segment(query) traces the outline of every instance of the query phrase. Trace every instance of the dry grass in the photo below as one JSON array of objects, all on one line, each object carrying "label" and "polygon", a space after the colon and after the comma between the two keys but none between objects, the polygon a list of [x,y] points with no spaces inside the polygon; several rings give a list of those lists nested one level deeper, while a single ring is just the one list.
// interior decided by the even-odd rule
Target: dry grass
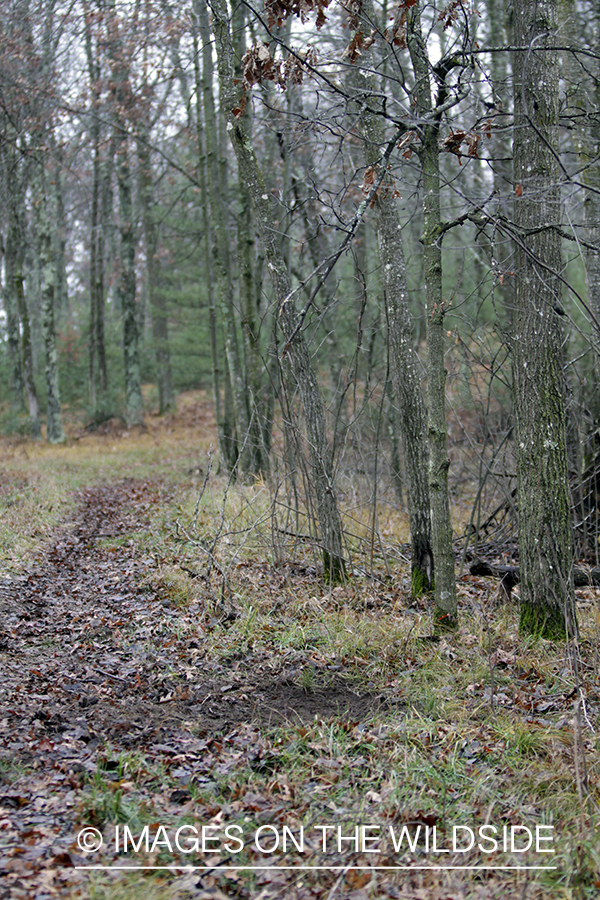
[{"label": "dry grass", "polygon": [[[371,511],[359,496],[347,495],[345,510],[355,571],[348,584],[331,589],[322,584],[312,543],[281,534],[286,515],[267,483],[233,484],[213,470],[206,481],[207,449],[215,439],[208,400],[198,394],[180,398],[180,413],[169,420],[147,419],[147,430],[89,435],[72,431],[64,448],[4,441],[5,474],[1,489],[0,564],[5,571],[21,568],[75,502],[74,492],[86,483],[132,477],[165,479],[176,486],[170,506],[152,511],[152,525],[140,539],[164,562],[152,580],[159,593],[184,612],[193,610],[204,661],[242,659],[251,654],[274,679],[285,669],[306,692],[325,687],[329,678],[342,676],[357,692],[381,697],[380,713],[370,722],[317,721],[301,729],[292,726],[269,731],[264,738],[274,761],[268,771],[235,768],[212,796],[213,804],[230,804],[235,792],[269,793],[276,782],[290,786],[284,806],[291,817],[313,821],[320,815],[342,821],[406,822],[435,820],[439,825],[554,824],[557,835],[552,872],[408,873],[352,881],[350,874],[321,890],[314,877],[278,884],[215,875],[201,890],[186,876],[113,882],[99,876],[90,883],[88,896],[97,900],[129,900],[142,892],[149,898],[186,897],[306,897],[497,898],[594,898],[599,892],[600,850],[597,835],[600,765],[598,733],[600,625],[597,594],[590,589],[579,595],[580,649],[520,638],[516,608],[497,603],[494,584],[469,576],[459,582],[460,632],[440,641],[431,641],[429,603],[411,604],[407,590],[408,574],[402,546],[408,538],[406,518],[385,493],[376,512],[380,539],[371,546]],[[483,856],[474,852],[457,858],[465,864],[480,863]],[[320,770],[315,760],[315,749],[332,764]],[[521,858],[532,866],[541,858],[531,853]],[[464,510],[456,509],[456,523],[465,524]]]}]

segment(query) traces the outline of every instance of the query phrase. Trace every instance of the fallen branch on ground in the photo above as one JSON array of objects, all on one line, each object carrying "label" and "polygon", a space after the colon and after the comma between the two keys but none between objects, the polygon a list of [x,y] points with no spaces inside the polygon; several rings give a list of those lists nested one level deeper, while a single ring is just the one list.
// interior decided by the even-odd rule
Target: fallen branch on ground
[{"label": "fallen branch on ground", "polygon": [[[500,588],[506,599],[510,600],[513,587],[520,582],[520,566],[497,566],[477,559],[470,567],[470,574],[474,575],[500,578]],[[589,570],[574,567],[574,587],[600,586],[600,567]]]}]

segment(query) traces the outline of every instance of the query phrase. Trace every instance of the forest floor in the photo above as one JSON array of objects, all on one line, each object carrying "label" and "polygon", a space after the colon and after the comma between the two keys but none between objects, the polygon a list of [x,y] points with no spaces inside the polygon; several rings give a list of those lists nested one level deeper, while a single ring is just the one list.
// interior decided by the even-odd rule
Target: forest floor
[{"label": "forest floor", "polygon": [[[410,600],[402,552],[384,562],[372,552],[345,586],[327,587],[306,544],[282,546],[274,532],[272,496],[266,484],[232,485],[208,470],[206,452],[215,433],[208,402],[198,394],[180,398],[180,414],[164,419],[148,417],[146,430],[130,432],[113,422],[94,435],[72,428],[67,446],[56,448],[4,439],[0,494],[0,898],[86,898],[120,900],[174,898],[318,898],[322,900],[597,897],[600,887],[598,680],[599,621],[596,592],[578,592],[581,639],[577,649],[519,637],[517,609],[499,602],[495,585],[469,575],[459,579],[461,628],[457,634],[432,641],[429,602]],[[380,528],[391,548],[402,546],[402,517],[391,507],[379,511]]]}]

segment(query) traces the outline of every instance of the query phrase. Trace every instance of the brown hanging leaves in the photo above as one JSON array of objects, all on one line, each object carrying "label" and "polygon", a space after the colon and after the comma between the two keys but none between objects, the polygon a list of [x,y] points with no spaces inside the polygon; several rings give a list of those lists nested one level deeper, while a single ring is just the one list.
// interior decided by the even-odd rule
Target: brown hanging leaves
[{"label": "brown hanging leaves", "polygon": [[232,113],[236,119],[241,118],[244,114],[246,109],[247,103],[247,93],[244,85],[242,96],[239,104],[232,111]]},{"label": "brown hanging leaves", "polygon": [[350,43],[342,55],[342,58],[347,57],[353,64],[361,54],[361,49],[364,43],[364,36],[362,31],[359,28],[355,33]]},{"label": "brown hanging leaves", "polygon": [[[368,188],[374,184],[377,170],[376,166],[371,166],[366,169],[363,180],[363,191],[365,191],[365,188]],[[365,192],[368,193],[368,190]]]},{"label": "brown hanging leaves", "polygon": [[417,139],[417,133],[412,130],[407,130],[398,143],[397,148],[403,151],[402,155],[404,159],[409,160],[413,154],[413,150],[410,144]]},{"label": "brown hanging leaves", "polygon": [[384,38],[386,42],[401,49],[407,49],[406,33],[406,26],[403,21],[402,23],[394,25],[391,29],[386,29],[384,33]]},{"label": "brown hanging leaves", "polygon": [[278,78],[278,68],[271,54],[270,47],[259,40],[256,45],[248,49],[242,60],[243,74],[244,80],[249,87],[255,84],[260,84],[264,81],[276,81]]},{"label": "brown hanging leaves", "polygon": [[[457,156],[460,164],[462,164],[461,159],[463,155],[473,158],[479,158],[479,148],[482,138],[480,134],[474,131],[452,130],[443,143],[446,151],[452,153]],[[466,146],[466,153],[461,148],[464,143]]]},{"label": "brown hanging leaves", "polygon": [[510,276],[514,276],[515,273],[512,271],[507,271],[503,273],[498,273],[498,280],[501,286],[504,286],[505,280],[506,277]]},{"label": "brown hanging leaves", "polygon": [[[391,189],[391,198],[398,198],[402,195],[395,186],[395,182],[388,170],[387,183],[379,186],[370,202],[370,207],[373,208],[377,199],[380,199],[386,196]],[[379,175],[379,167],[375,165],[371,165],[365,171],[363,178],[362,191],[364,196],[368,197]]]},{"label": "brown hanging leaves", "polygon": [[393,23],[391,27],[386,29],[383,36],[387,43],[402,49],[407,49],[407,32],[406,28],[407,14],[408,9],[416,4],[417,0],[404,0],[398,4],[395,12],[392,17]]},{"label": "brown hanging leaves", "polygon": [[352,40],[349,45],[342,54],[342,58],[348,58],[352,64],[365,51],[373,45],[377,33],[374,31],[365,39],[363,32],[359,28],[355,33]]},{"label": "brown hanging leaves", "polygon": [[307,21],[310,15],[316,12],[316,26],[319,30],[327,20],[324,11],[329,5],[332,0],[266,0],[265,7],[269,28],[280,27],[291,15],[300,18],[303,23]]},{"label": "brown hanging leaves", "polygon": [[438,19],[444,23],[443,28],[446,30],[451,27],[454,22],[458,19],[459,10],[465,9],[462,0],[452,0],[439,14]]},{"label": "brown hanging leaves", "polygon": [[289,54],[282,66],[281,79],[280,83],[284,90],[288,84],[301,84],[305,75],[310,73],[309,67],[314,67],[317,62],[317,54],[314,48],[310,47],[302,53]]},{"label": "brown hanging leaves", "polygon": [[[273,81],[285,90],[288,84],[301,84],[309,66],[314,66],[317,61],[316,51],[311,47],[301,53],[290,53],[285,61],[274,59],[271,53],[270,47],[259,40],[256,45],[248,49],[242,60],[242,68],[244,84],[244,91],[255,84],[260,84],[264,81]],[[238,106],[232,113],[238,117],[245,111],[245,100]]]}]

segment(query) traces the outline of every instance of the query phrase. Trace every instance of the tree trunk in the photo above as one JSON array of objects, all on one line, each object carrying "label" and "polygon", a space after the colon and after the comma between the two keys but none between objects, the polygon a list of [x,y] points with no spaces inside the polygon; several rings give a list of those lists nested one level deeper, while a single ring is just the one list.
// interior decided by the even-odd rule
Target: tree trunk
[{"label": "tree trunk", "polygon": [[335,582],[346,576],[342,545],[342,527],[333,484],[333,469],[330,451],[326,438],[324,410],[316,374],[293,299],[287,265],[282,253],[278,235],[272,224],[275,220],[275,211],[253,148],[241,122],[232,114],[239,101],[239,88],[234,83],[233,50],[228,25],[226,8],[223,0],[216,0],[212,5],[222,104],[228,131],[237,159],[241,178],[245,181],[251,197],[262,247],[271,278],[278,307],[278,317],[286,344],[283,351],[288,357],[303,405],[310,451],[311,471],[317,506],[326,581]]},{"label": "tree trunk", "polygon": [[518,49],[514,54],[514,153],[515,215],[516,309],[512,358],[515,419],[515,451],[517,460],[521,601],[520,630],[552,639],[576,636],[577,629],[573,584],[573,566],[565,423],[565,386],[563,368],[563,333],[561,325],[561,283],[558,275],[561,265],[559,165],[558,161],[559,57],[551,48],[557,38],[557,0],[514,0],[514,41]]},{"label": "tree trunk", "polygon": [[[593,248],[600,248],[600,169],[598,162],[600,155],[600,123],[597,116],[600,105],[600,61],[596,52],[581,58],[569,48],[562,54],[561,67],[568,86],[566,100],[567,107],[560,115],[571,115],[576,124],[568,132],[577,156],[580,179],[584,186],[584,219],[587,243],[594,246],[583,245],[588,301],[592,312],[596,319],[596,325],[592,324],[592,341],[595,352],[596,377],[600,377],[600,329],[597,324],[600,320],[600,250]],[[575,0],[560,0],[561,31],[572,48],[578,47],[581,43],[578,25],[578,11]],[[596,1],[591,6],[591,18],[587,40],[591,49],[596,50],[600,31],[600,3]],[[597,428],[600,423],[600,397],[595,389],[591,400]]]},{"label": "tree trunk", "polygon": [[114,0],[109,1],[108,41],[111,66],[113,117],[117,163],[117,181],[119,200],[119,269],[117,293],[123,324],[123,341],[127,424],[131,426],[143,424],[143,406],[139,352],[139,329],[136,296],[136,275],[135,271],[136,235],[133,218],[133,178],[131,170],[128,123],[127,116],[133,101],[129,75],[129,62],[120,31]]},{"label": "tree trunk", "polygon": [[140,168],[139,173],[139,188],[145,243],[147,280],[152,322],[152,326],[155,349],[159,398],[159,416],[174,408],[174,402],[168,328],[168,317],[164,294],[160,282],[160,263],[158,257],[159,235],[154,210],[155,206],[150,153],[149,135],[144,127],[139,125],[138,155]]},{"label": "tree trunk", "polygon": [[141,378],[139,354],[139,327],[137,315],[135,261],[135,247],[136,243],[133,219],[132,190],[132,177],[129,158],[129,151],[127,135],[123,128],[120,133],[119,146],[117,152],[118,159],[117,174],[119,196],[120,266],[118,293],[123,320],[123,344],[125,369],[126,413],[127,425],[132,426],[143,424],[143,403],[141,391]]},{"label": "tree trunk", "polygon": [[23,250],[17,250],[14,259],[14,268],[12,274],[12,278],[15,296],[17,301],[21,326],[21,340],[24,382],[28,400],[31,435],[33,439],[39,439],[41,435],[40,408],[34,379],[30,321],[26,300],[23,267]]},{"label": "tree trunk", "polygon": [[[376,196],[375,210],[380,260],[388,329],[389,361],[393,387],[398,411],[397,417],[405,466],[406,488],[411,540],[411,589],[414,596],[430,588],[433,582],[434,566],[437,571],[437,559],[432,546],[429,487],[427,473],[428,450],[426,436],[427,417],[423,401],[409,305],[401,226],[396,206],[393,178],[386,175]],[[372,49],[361,56],[361,67],[354,70],[352,83],[360,92],[360,128],[365,144],[365,159],[367,166],[376,169],[372,177],[377,177],[380,165],[386,166],[384,130],[380,113],[383,109]],[[359,26],[366,35],[373,26],[373,6],[370,0],[362,5],[362,17]]]},{"label": "tree trunk", "polygon": [[[238,179],[239,207],[237,222],[241,319],[245,378],[249,401],[248,449],[249,453],[248,470],[254,473],[269,474],[269,457],[263,438],[268,401],[263,397],[262,382],[263,365],[260,350],[260,331],[255,273],[255,234],[251,200],[247,186],[242,179]],[[239,3],[234,9],[232,21],[236,68],[235,76],[242,79],[241,60],[246,50],[245,41],[245,6]],[[249,105],[242,116],[245,128],[251,139],[251,113]]]},{"label": "tree trunk", "polygon": [[217,315],[215,303],[214,274],[212,251],[213,234],[210,218],[207,186],[209,178],[205,131],[202,120],[202,108],[206,106],[206,95],[209,91],[212,98],[212,85],[209,80],[210,72],[200,72],[200,50],[198,38],[199,28],[199,10],[196,3],[191,17],[196,95],[196,127],[198,146],[202,216],[204,235],[203,243],[206,286],[208,305],[213,397],[219,451],[227,469],[232,470],[235,464],[235,454],[231,455],[231,439],[227,431],[221,394],[222,371],[220,362]]},{"label": "tree trunk", "polygon": [[[511,221],[513,214],[512,165],[512,149],[510,141],[511,101],[509,94],[509,58],[506,52],[491,53],[490,69],[492,82],[494,109],[492,115],[492,164],[494,192],[499,215]],[[492,246],[492,262],[497,277],[495,292],[500,294],[508,328],[511,324],[514,307],[514,277],[507,274],[511,268],[512,247],[509,240],[501,230],[495,230]],[[503,47],[507,41],[503,18],[504,10],[502,5],[495,0],[486,0],[486,7],[490,42],[492,47]]]},{"label": "tree trunk", "polygon": [[[423,216],[423,232],[422,237],[426,301],[427,345],[427,380],[429,459],[428,473],[431,509],[432,542],[435,567],[435,595],[434,628],[441,630],[457,628],[457,607],[451,520],[449,506],[448,483],[449,459],[447,445],[447,429],[445,407],[445,394],[446,372],[444,362],[444,317],[446,309],[442,286],[441,220],[440,199],[439,147],[440,113],[434,108],[430,82],[430,64],[421,29],[420,8],[418,3],[409,11],[407,40],[415,77],[414,97],[416,115],[422,124],[420,129],[421,145],[419,154],[422,174]],[[438,88],[436,103],[439,107],[443,102],[443,82]]]},{"label": "tree trunk", "polygon": [[66,216],[64,205],[64,192],[61,169],[63,165],[63,155],[62,148],[56,147],[54,137],[52,141],[52,151],[57,161],[55,180],[53,186],[53,205],[56,212],[55,230],[53,236],[53,254],[56,261],[55,309],[59,321],[69,313],[69,298],[66,265],[66,250],[67,242],[66,233],[67,229]]},{"label": "tree trunk", "polygon": [[[582,249],[585,266],[587,301],[592,320],[590,337],[593,350],[593,374],[584,395],[585,413],[578,422],[571,411],[567,422],[576,428],[573,442],[569,448],[572,469],[578,472],[574,509],[578,525],[573,534],[576,556],[598,558],[600,547],[598,542],[600,521],[597,486],[600,473],[600,398],[598,387],[600,380],[600,166],[600,125],[597,112],[600,108],[600,61],[596,52],[580,57],[571,49],[583,45],[595,51],[600,37],[600,3],[592,2],[589,21],[583,26],[575,0],[559,0],[560,29],[570,47],[562,53],[561,66],[566,90],[565,107],[560,116],[569,116],[572,125],[569,129],[569,137],[578,161],[578,176],[584,187],[584,208],[585,242]],[[582,40],[582,26],[585,32]]]},{"label": "tree trunk", "polygon": [[205,129],[211,223],[216,239],[217,259],[218,292],[228,366],[235,412],[237,447],[236,458],[230,468],[237,464],[244,471],[250,471],[251,457],[248,432],[250,419],[247,387],[243,373],[236,324],[234,299],[235,295],[227,225],[229,213],[226,197],[226,171],[221,163],[219,128],[212,90],[213,60],[213,48],[210,36],[208,13],[205,0],[196,0],[196,9],[202,41],[203,75],[205,80],[204,103]]},{"label": "tree trunk", "polygon": [[44,162],[39,162],[38,191],[36,201],[36,221],[39,250],[40,274],[41,314],[45,351],[45,372],[47,392],[47,442],[52,443],[62,443],[66,440],[62,423],[60,399],[58,362],[54,318],[54,302],[56,279],[56,262],[53,250],[53,240],[54,218],[50,214],[48,203],[52,196],[47,187],[47,174],[44,167]]},{"label": "tree trunk", "polygon": [[[94,55],[93,39],[90,12],[84,3],[85,44],[90,87],[94,101],[90,127],[93,158],[91,214],[90,233],[90,276],[89,280],[90,302],[89,350],[89,384],[90,404],[93,410],[102,407],[108,385],[107,378],[104,333],[104,228],[108,203],[106,195],[106,169],[110,170],[110,164],[101,158],[102,129],[101,122],[101,101],[100,62]],[[112,158],[114,148],[114,138],[110,145]]]},{"label": "tree trunk", "polygon": [[96,286],[95,290],[96,300],[96,345],[98,357],[98,388],[101,400],[106,397],[109,385],[106,357],[105,324],[105,310],[106,292],[105,285],[109,280],[105,275],[105,270],[108,266],[106,247],[107,241],[106,237],[107,231],[111,231],[110,224],[112,213],[112,174],[114,170],[114,164],[116,148],[116,142],[114,134],[109,143],[108,150],[104,156],[100,155],[99,166],[100,199],[99,216],[96,233],[97,251]]},{"label": "tree trunk", "polygon": [[6,320],[7,341],[9,364],[9,387],[10,405],[13,412],[19,413],[24,411],[24,377],[21,350],[20,320],[18,300],[15,288],[17,257],[18,250],[15,239],[15,229],[9,225],[6,241],[5,254],[5,277],[3,297]]}]

